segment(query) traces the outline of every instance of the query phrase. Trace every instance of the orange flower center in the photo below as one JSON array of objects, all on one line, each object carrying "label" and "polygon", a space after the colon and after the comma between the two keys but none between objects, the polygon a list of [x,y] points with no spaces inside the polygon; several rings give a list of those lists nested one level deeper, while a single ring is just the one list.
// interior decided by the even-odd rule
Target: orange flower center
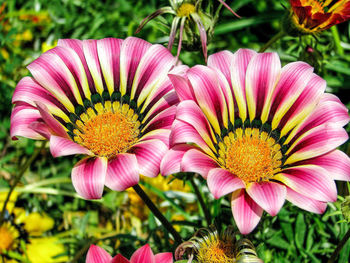
[{"label": "orange flower center", "polygon": [[187,3],[183,3],[177,10],[177,16],[182,17],[189,17],[190,15],[191,14],[195,12],[195,6],[193,4]]},{"label": "orange flower center", "polygon": [[212,241],[202,245],[199,249],[197,254],[197,258],[198,262],[205,263],[231,263],[235,262],[234,250],[234,246],[233,242],[231,243],[225,242],[221,240],[214,240]]},{"label": "orange flower center", "polygon": [[248,128],[243,131],[242,129],[238,129],[224,138],[224,143],[220,143],[219,160],[229,171],[237,176],[247,183],[254,182],[266,181],[273,177],[280,169],[282,155],[279,144],[265,132],[261,132],[257,129]]},{"label": "orange flower center", "polygon": [[132,109],[131,110],[127,104],[122,105],[118,102],[114,102],[113,105],[108,101],[103,107],[101,103],[95,104],[95,110],[89,108],[86,113],[80,115],[80,120],[76,121],[77,128],[72,132],[75,134],[74,141],[85,147],[98,156],[112,157],[120,153],[126,152],[137,140],[139,133],[139,127],[140,123],[137,120],[137,116]]}]

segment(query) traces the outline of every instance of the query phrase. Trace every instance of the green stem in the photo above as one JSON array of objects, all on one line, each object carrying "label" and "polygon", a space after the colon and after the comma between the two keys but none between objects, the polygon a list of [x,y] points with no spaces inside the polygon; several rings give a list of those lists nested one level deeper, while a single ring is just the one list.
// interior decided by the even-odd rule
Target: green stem
[{"label": "green stem", "polygon": [[340,55],[344,55],[344,51],[342,47],[340,42],[341,42],[340,38],[339,33],[336,26],[332,26],[331,29],[331,30],[333,37],[337,53]]},{"label": "green stem", "polygon": [[259,51],[259,52],[263,52],[278,40],[284,36],[285,34],[286,33],[282,30],[274,36],[262,47],[261,48]]},{"label": "green stem", "polygon": [[21,179],[25,172],[30,166],[32,163],[37,157],[41,151],[45,146],[46,145],[46,141],[44,141],[41,146],[40,148],[36,148],[35,152],[32,155],[25,163],[22,167],[19,172],[15,177],[13,184],[11,186],[3,205],[0,215],[0,226],[3,222],[4,220],[5,210],[6,212],[6,207],[15,188]]},{"label": "green stem", "polygon": [[341,240],[337,246],[335,250],[328,261],[328,263],[332,263],[337,261],[336,260],[338,256],[338,255],[348,240],[349,240],[350,236],[350,227],[345,235]]},{"label": "green stem", "polygon": [[164,216],[154,204],[152,201],[139,185],[134,185],[136,186],[133,186],[134,191],[137,193],[144,202],[154,215],[157,218],[173,237],[176,243],[178,244],[182,243],[182,239],[178,232],[177,232],[171,224]]},{"label": "green stem", "polygon": [[206,220],[207,221],[207,225],[210,226],[211,222],[211,216],[209,210],[208,210],[206,205],[203,199],[202,195],[199,190],[198,187],[195,182],[193,178],[190,181],[190,182],[192,186],[196,196],[197,196],[198,201],[203,212]]}]

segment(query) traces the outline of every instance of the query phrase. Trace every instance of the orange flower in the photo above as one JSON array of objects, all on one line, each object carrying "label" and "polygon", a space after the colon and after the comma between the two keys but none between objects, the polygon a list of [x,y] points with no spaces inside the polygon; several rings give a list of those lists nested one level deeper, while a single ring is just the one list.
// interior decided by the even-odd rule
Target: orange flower
[{"label": "orange flower", "polygon": [[329,0],[290,0],[291,5],[292,9],[291,15],[291,19],[297,30],[303,34],[311,34],[319,32],[327,29],[334,25],[344,22],[350,19],[350,0],[339,0],[335,1]]}]

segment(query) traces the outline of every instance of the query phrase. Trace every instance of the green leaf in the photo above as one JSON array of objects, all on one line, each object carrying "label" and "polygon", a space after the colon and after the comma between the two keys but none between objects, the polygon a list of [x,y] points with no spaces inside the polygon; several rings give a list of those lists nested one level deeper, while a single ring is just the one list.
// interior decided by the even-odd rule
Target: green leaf
[{"label": "green leaf", "polygon": [[349,224],[350,222],[350,196],[347,196],[344,201],[343,201],[341,205],[341,210],[344,218]]},{"label": "green leaf", "polygon": [[305,223],[303,214],[299,213],[296,220],[296,224],[295,229],[296,229],[295,234],[295,242],[298,249],[303,249],[303,247],[306,231],[306,225]]}]

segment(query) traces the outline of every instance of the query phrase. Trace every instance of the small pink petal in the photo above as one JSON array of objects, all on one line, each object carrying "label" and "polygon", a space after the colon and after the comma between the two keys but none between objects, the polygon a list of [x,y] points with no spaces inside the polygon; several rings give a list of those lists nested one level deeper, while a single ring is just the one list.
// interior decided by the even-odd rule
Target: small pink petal
[{"label": "small pink petal", "polygon": [[86,148],[76,143],[69,139],[53,135],[51,135],[50,138],[50,148],[51,154],[55,157],[71,155],[77,154],[92,155],[92,153]]},{"label": "small pink petal", "polygon": [[315,213],[320,214],[324,213],[327,207],[327,203],[315,200],[307,197],[287,187],[287,190],[286,199],[295,205],[304,210]]},{"label": "small pink petal", "polygon": [[259,222],[263,212],[263,209],[251,199],[249,195],[245,191],[245,189],[241,189],[234,192],[233,191],[231,203],[232,211],[236,224],[239,230],[243,235],[248,234],[256,227]]},{"label": "small pink petal", "polygon": [[312,199],[324,202],[335,202],[337,199],[337,189],[335,183],[328,174],[326,170],[321,167],[312,165],[306,165],[285,169],[280,174],[275,175],[274,179],[283,182],[287,186],[300,194],[304,195]]},{"label": "small pink petal", "polygon": [[196,149],[191,149],[184,154],[181,165],[181,170],[184,172],[192,172],[200,174],[203,178],[207,178],[208,174],[211,169],[219,167],[215,160],[214,160],[210,157],[204,153]]},{"label": "small pink petal", "polygon": [[238,189],[245,188],[245,185],[242,180],[226,170],[221,168],[214,168],[209,171],[207,179],[207,183],[210,191],[216,199],[217,199],[225,195],[233,192],[237,190]]},{"label": "small pink petal", "polygon": [[181,101],[186,100],[195,100],[195,96],[190,82],[189,81],[187,76],[188,66],[184,65],[174,67],[169,73],[168,76],[172,83]]},{"label": "small pink petal", "polygon": [[168,150],[168,148],[162,141],[158,140],[149,140],[140,142],[135,145],[130,149],[130,153],[135,153],[139,167],[139,174],[149,177],[156,177],[159,173],[160,162]]},{"label": "small pink petal", "polygon": [[123,191],[130,187],[136,185],[139,181],[139,168],[136,157],[134,154],[122,153],[117,155],[115,159],[109,161],[108,165],[106,178],[105,181],[105,185],[111,189],[117,191]]},{"label": "small pink petal", "polygon": [[112,260],[110,263],[130,263],[130,261],[120,254],[117,254]]},{"label": "small pink petal", "polygon": [[164,252],[166,253],[160,253],[155,255],[155,263],[173,263],[173,257],[172,253],[168,252]]},{"label": "small pink petal", "polygon": [[254,201],[262,208],[268,212],[272,216],[276,216],[279,211],[282,207],[284,203],[286,195],[286,186],[273,182],[263,182],[261,183],[253,183],[249,185],[246,189],[247,192]]},{"label": "small pink petal", "polygon": [[160,165],[160,173],[164,176],[166,176],[177,173],[181,171],[181,163],[183,156],[188,150],[193,148],[193,146],[188,145],[184,144],[180,144],[173,147],[165,154]]},{"label": "small pink petal", "polygon": [[88,251],[86,258],[86,263],[110,263],[110,262],[112,258],[104,249],[95,245],[91,245]]},{"label": "small pink petal", "polygon": [[130,263],[156,263],[154,255],[149,245],[147,244],[135,251],[130,260]]},{"label": "small pink petal", "polygon": [[71,177],[72,175],[72,182],[74,187],[79,195],[80,195],[86,199],[98,199],[102,197],[103,190],[107,171],[107,165],[108,160],[105,158],[85,158],[77,163],[72,170]]}]

